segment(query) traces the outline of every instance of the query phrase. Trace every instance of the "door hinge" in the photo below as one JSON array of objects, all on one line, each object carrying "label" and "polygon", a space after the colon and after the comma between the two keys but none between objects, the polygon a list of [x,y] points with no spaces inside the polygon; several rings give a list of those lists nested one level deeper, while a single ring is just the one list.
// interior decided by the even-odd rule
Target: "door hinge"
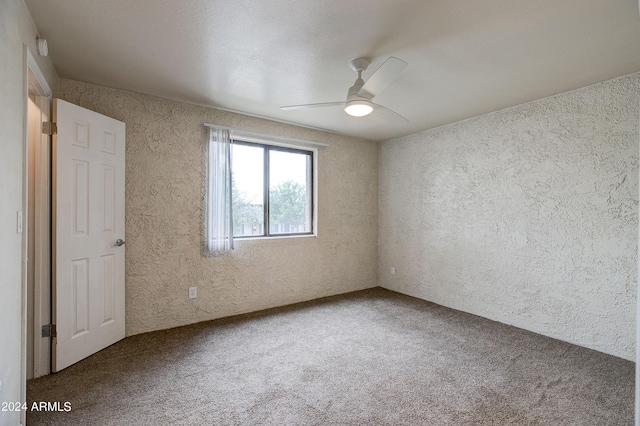
[{"label": "door hinge", "polygon": [[45,134],[50,135],[57,134],[57,124],[54,122],[43,122],[42,125],[42,133]]},{"label": "door hinge", "polygon": [[41,329],[42,333],[42,337],[57,337],[56,329],[56,325],[54,324],[45,324],[47,325],[43,325]]}]

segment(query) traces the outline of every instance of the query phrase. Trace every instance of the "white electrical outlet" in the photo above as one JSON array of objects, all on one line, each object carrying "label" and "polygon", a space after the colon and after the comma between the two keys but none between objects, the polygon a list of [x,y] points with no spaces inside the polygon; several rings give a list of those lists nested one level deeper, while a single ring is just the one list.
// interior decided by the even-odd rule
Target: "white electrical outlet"
[{"label": "white electrical outlet", "polygon": [[190,287],[189,290],[189,299],[193,299],[197,298],[197,287]]},{"label": "white electrical outlet", "polygon": [[23,218],[22,211],[18,211],[17,214],[17,233],[22,233],[23,229]]},{"label": "white electrical outlet", "polygon": [[391,275],[395,275],[396,271],[396,268],[395,267],[391,267],[390,269],[390,273]]}]

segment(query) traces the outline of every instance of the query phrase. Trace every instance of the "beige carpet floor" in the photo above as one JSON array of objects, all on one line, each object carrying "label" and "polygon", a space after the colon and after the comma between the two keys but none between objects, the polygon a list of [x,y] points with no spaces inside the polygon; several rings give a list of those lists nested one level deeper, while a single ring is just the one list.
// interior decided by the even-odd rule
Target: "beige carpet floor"
[{"label": "beige carpet floor", "polygon": [[519,425],[633,425],[634,387],[634,363],[378,288],[246,315],[130,337],[56,374],[27,382],[27,401],[71,402],[70,412],[27,412],[28,425],[54,424],[69,425]]}]

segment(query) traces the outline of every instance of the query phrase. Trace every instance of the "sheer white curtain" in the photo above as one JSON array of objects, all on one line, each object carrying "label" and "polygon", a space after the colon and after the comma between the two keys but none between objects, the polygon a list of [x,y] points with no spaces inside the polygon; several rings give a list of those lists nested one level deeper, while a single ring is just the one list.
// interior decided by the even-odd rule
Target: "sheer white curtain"
[{"label": "sheer white curtain", "polygon": [[233,250],[232,190],[231,161],[231,144],[230,133],[228,129],[209,127],[209,153],[207,205],[208,209],[207,228],[207,242],[209,251],[216,252]]}]

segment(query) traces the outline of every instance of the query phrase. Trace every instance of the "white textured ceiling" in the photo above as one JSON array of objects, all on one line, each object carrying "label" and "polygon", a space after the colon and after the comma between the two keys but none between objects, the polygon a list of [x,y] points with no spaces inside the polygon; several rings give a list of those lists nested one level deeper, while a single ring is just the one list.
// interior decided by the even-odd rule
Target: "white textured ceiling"
[{"label": "white textured ceiling", "polygon": [[[375,140],[387,140],[603,81],[640,70],[640,23],[637,0],[349,0],[25,0],[41,36],[48,40],[51,59],[61,77],[320,128]],[[373,117],[355,118],[347,116],[340,108],[282,111],[279,106],[344,100],[357,75],[349,67],[350,59],[367,56],[373,63],[363,75],[364,80],[391,55],[410,63],[399,78],[374,100],[410,119],[408,125],[391,124]]]}]

